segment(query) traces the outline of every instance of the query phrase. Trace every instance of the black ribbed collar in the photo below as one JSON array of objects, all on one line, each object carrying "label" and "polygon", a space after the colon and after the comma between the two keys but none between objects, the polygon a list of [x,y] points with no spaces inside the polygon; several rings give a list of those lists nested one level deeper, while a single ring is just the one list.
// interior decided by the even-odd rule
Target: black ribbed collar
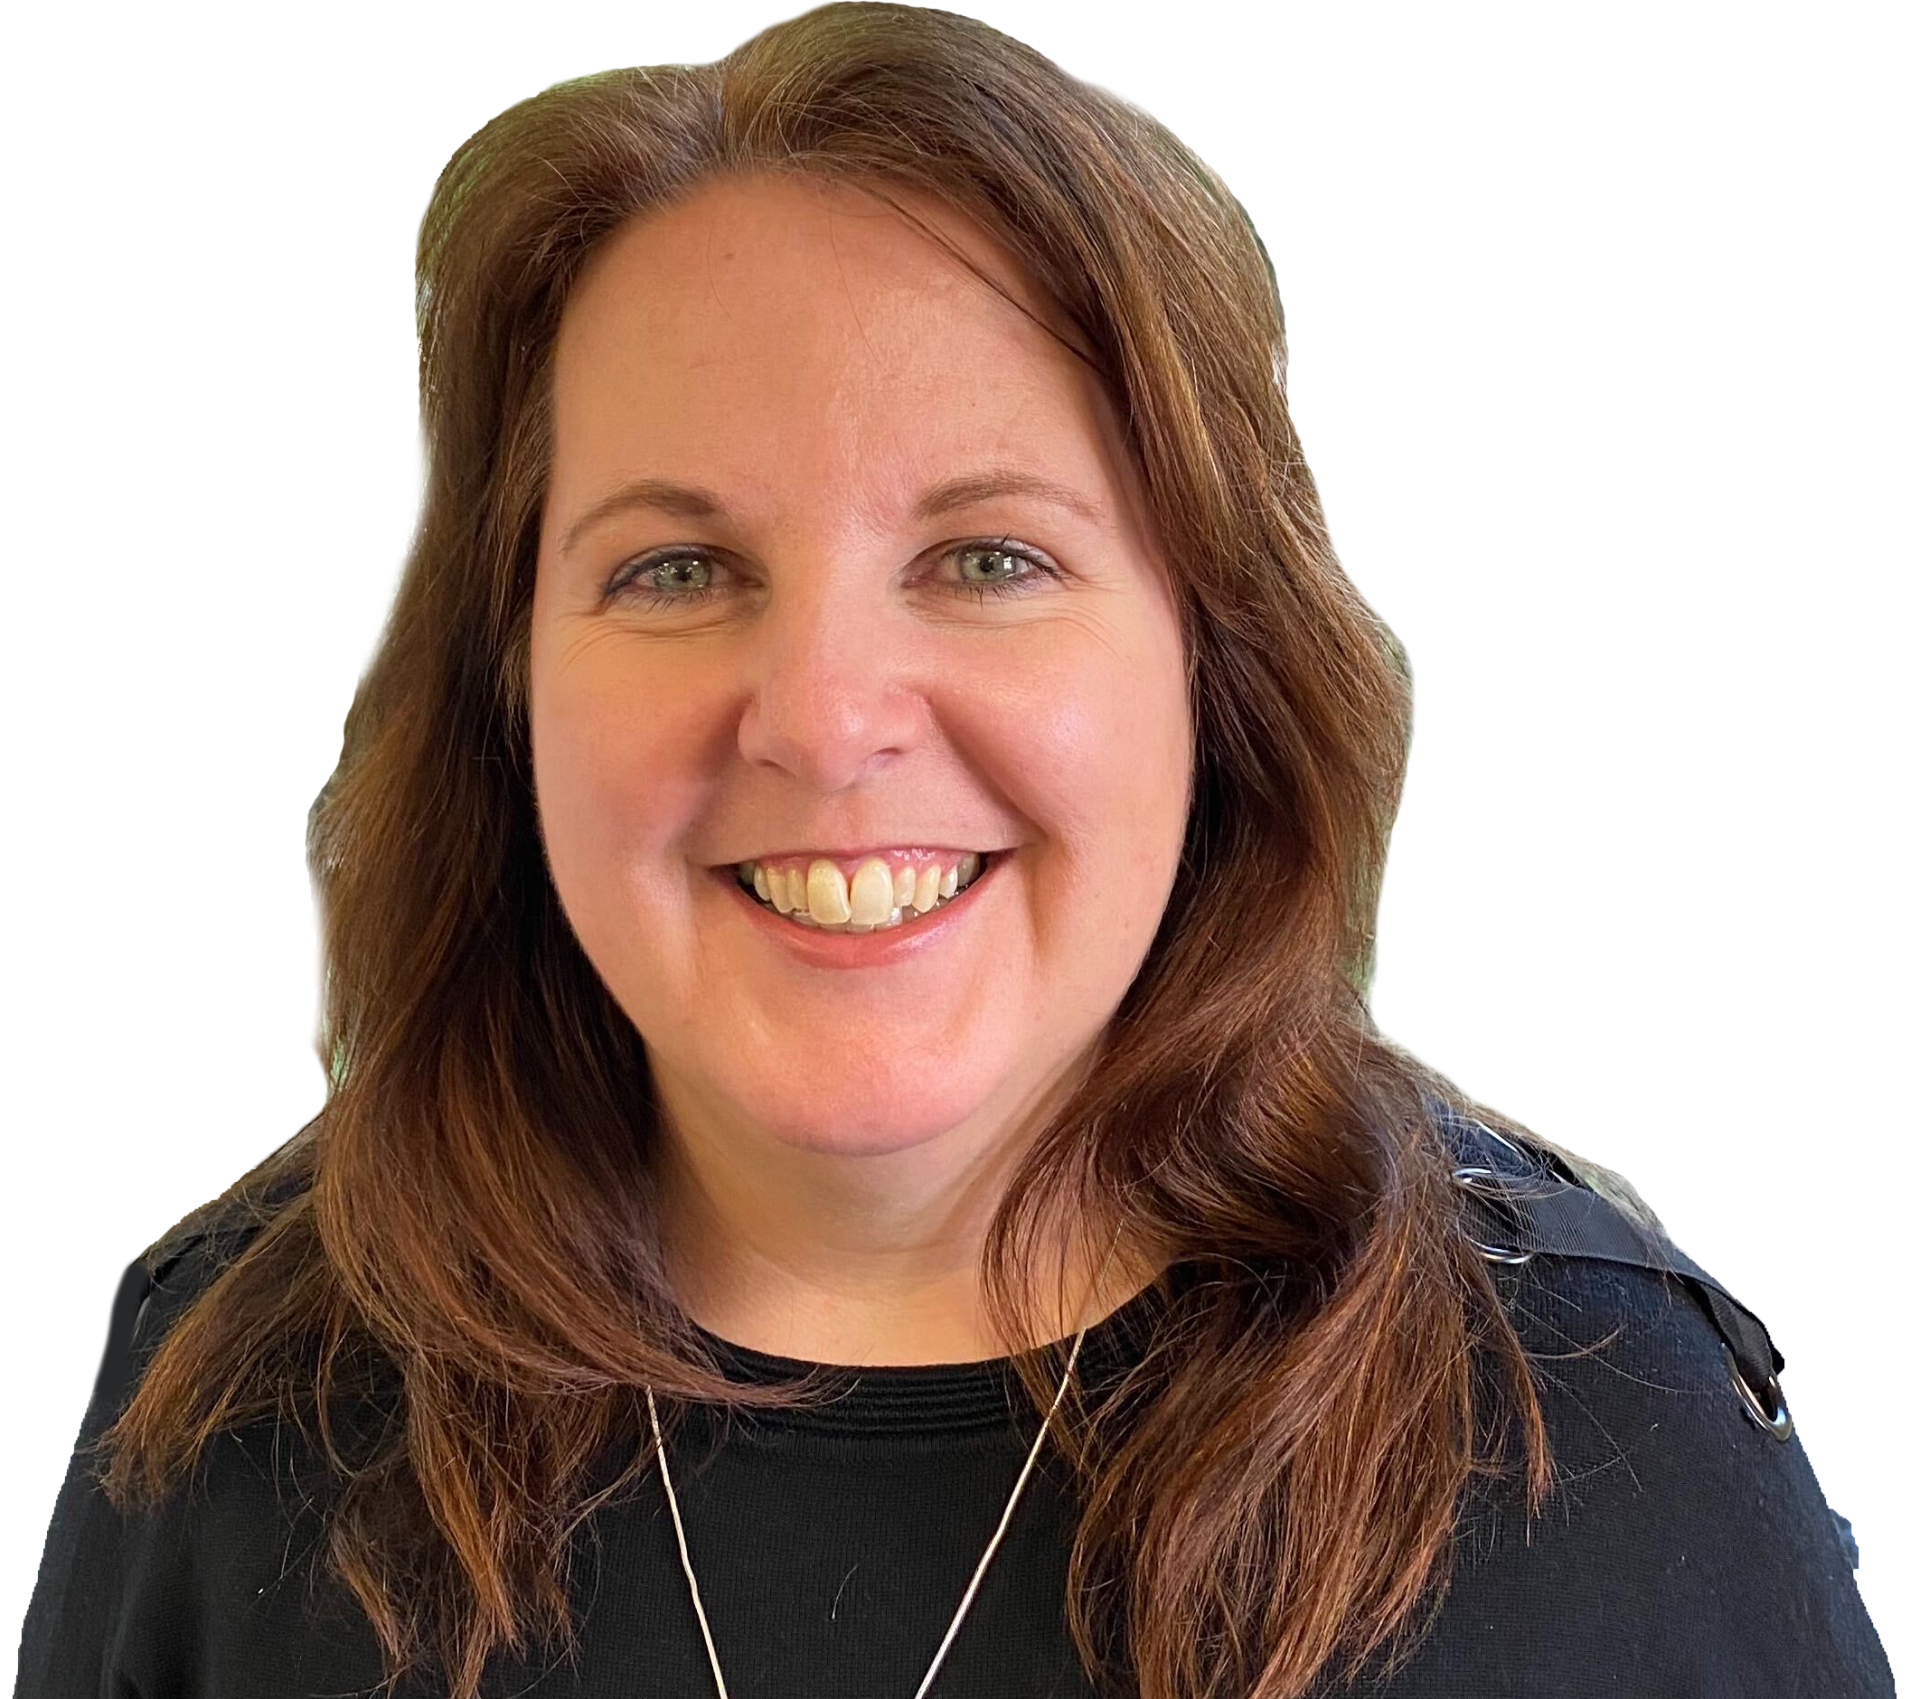
[{"label": "black ribbed collar", "polygon": [[[825,1434],[934,1435],[1005,1426],[1015,1413],[1034,1414],[1010,1356],[972,1362],[917,1365],[832,1365],[767,1353],[720,1337],[694,1324],[728,1380],[764,1385],[797,1380],[819,1369],[832,1401],[810,1407],[737,1413],[736,1419],[746,1425]],[[1180,1264],[1088,1329],[1074,1367],[1075,1383],[1088,1395],[1110,1383],[1143,1355],[1154,1324],[1179,1282]],[[1057,1343],[1070,1348],[1072,1335]]]}]

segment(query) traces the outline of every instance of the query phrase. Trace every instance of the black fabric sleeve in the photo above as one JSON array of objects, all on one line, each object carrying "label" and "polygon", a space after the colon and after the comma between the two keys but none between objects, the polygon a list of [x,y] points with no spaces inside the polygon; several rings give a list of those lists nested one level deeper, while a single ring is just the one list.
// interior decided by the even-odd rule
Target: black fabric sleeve
[{"label": "black fabric sleeve", "polygon": [[[1560,1485],[1530,1524],[1515,1485],[1479,1489],[1461,1522],[1457,1565],[1439,1629],[1389,1693],[1438,1699],[1595,1699],[1618,1694],[1680,1699],[1894,1699],[1892,1671],[1854,1580],[1855,1550],[1823,1496],[1800,1430],[1781,1443],[1745,1415],[1712,1321],[1675,1276],[1581,1257],[1543,1257],[1498,1277],[1533,1364]],[[1864,1528],[1857,1549],[1873,1562],[1873,1528]]]},{"label": "black fabric sleeve", "polygon": [[[206,1649],[200,1555],[193,1546],[204,1491],[182,1483],[163,1504],[120,1511],[106,1496],[98,1480],[107,1463],[95,1443],[127,1406],[163,1338],[248,1234],[206,1229],[188,1234],[169,1249],[138,1258],[123,1272],[111,1305],[101,1366],[52,1513],[34,1590],[22,1628],[15,1699],[170,1699],[189,1693],[227,1691],[197,1679]],[[237,1508],[248,1538],[272,1541],[275,1529],[259,1504],[248,1498]],[[219,1549],[209,1554],[217,1567],[230,1554]]]},{"label": "black fabric sleeve", "polygon": [[101,1699],[112,1692],[108,1668],[120,1625],[124,1553],[122,1519],[99,1490],[92,1473],[97,1464],[92,1445],[124,1408],[133,1391],[135,1323],[154,1284],[145,1266],[138,1259],[123,1272],[111,1304],[102,1361],[52,1513],[35,1586],[23,1624],[15,1688],[16,1699]]}]

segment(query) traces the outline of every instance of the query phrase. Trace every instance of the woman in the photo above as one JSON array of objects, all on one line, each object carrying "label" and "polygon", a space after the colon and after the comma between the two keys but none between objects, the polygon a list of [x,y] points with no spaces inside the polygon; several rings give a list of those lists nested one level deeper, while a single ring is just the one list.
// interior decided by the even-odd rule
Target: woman
[{"label": "woman", "polygon": [[501,114],[455,154],[424,219],[418,273],[429,491],[412,559],[311,824],[327,951],[324,1112],[129,1268],[24,1632],[22,1694],[836,1694],[1887,1694],[1892,1681],[1779,1388],[1765,1328],[1673,1246],[1625,1183],[1499,1117],[1380,1035],[1366,1008],[1374,917],[1410,727],[1405,656],[1340,573],[1284,401],[1282,315],[1264,248],[1219,179],[1151,120],[970,18],[885,4],[826,6],[768,30],[717,64],[616,72],[560,85]]}]

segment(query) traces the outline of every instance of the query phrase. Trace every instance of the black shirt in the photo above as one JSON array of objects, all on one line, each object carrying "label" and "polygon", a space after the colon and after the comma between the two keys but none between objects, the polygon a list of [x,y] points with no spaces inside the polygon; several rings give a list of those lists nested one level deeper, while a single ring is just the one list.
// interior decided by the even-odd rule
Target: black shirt
[{"label": "black shirt", "polygon": [[[1851,1532],[1827,1507],[1798,1434],[1782,1445],[1742,1414],[1714,1327],[1669,1274],[1569,1257],[1545,1257],[1497,1274],[1527,1345],[1547,1354],[1539,1386],[1563,1484],[1529,1534],[1517,1500],[1479,1486],[1461,1525],[1454,1577],[1433,1631],[1391,1682],[1321,1690],[1394,1699],[1880,1699],[1895,1692],[1890,1669],[1853,1579]],[[673,1438],[668,1459],[704,1606],[730,1699],[913,1699],[994,1532],[1039,1425],[1007,1362],[850,1370],[846,1394],[826,1409],[736,1415],[725,1428],[696,1408]],[[74,1462],[59,1490],[22,1641],[16,1699],[301,1699],[371,1690],[383,1677],[372,1631],[317,1555],[318,1514],[295,1483],[295,1439],[264,1424],[219,1436],[197,1483],[150,1515],[121,1518]],[[657,1468],[591,1519],[571,1579],[581,1647],[571,1667],[550,1649],[494,1658],[482,1688],[490,1696],[705,1699],[717,1693]],[[1065,1628],[1065,1557],[1073,1526],[1063,1464],[1046,1444],[934,1683],[929,1699],[1081,1699],[1089,1693]],[[97,1435],[131,1389],[134,1314],[152,1285],[137,1263],[122,1280],[81,1442]],[[1077,1372],[1095,1379],[1127,1361],[1166,1298],[1151,1287],[1088,1331]],[[209,1267],[191,1254],[165,1276],[139,1326],[143,1343],[176,1316]],[[734,1377],[790,1379],[807,1367],[708,1336]],[[1561,1356],[1618,1328],[1621,1337],[1592,1356]],[[395,1699],[446,1690],[412,1682]]]}]

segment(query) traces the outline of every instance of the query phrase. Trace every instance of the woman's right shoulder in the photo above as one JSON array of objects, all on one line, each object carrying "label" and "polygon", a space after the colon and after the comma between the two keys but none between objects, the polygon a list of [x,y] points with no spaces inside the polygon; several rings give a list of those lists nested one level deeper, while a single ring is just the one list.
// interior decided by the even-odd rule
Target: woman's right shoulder
[{"label": "woman's right shoulder", "polygon": [[230,1191],[196,1208],[134,1255],[121,1272],[109,1309],[107,1336],[95,1384],[90,1416],[124,1409],[141,1374],[171,1327],[266,1228],[276,1211],[297,1195],[297,1189],[283,1182],[259,1192]]}]

